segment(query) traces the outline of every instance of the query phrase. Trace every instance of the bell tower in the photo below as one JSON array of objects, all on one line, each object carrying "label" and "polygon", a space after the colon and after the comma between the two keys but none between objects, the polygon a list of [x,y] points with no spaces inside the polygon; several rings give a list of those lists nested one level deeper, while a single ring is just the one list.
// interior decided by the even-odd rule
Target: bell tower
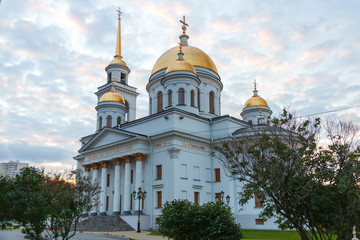
[{"label": "bell tower", "polygon": [[[114,58],[105,69],[107,76],[107,81],[105,85],[99,87],[97,92],[95,93],[98,97],[99,102],[102,96],[102,95],[111,90],[112,85],[114,89],[124,98],[126,109],[127,107],[127,113],[124,120],[127,121],[131,121],[136,119],[136,98],[140,94],[136,92],[136,88],[129,85],[128,77],[131,71],[124,60],[121,54],[121,13],[120,8],[117,10],[118,14],[118,20],[117,37],[115,54]],[[112,83],[112,79],[116,79],[113,84]]]}]

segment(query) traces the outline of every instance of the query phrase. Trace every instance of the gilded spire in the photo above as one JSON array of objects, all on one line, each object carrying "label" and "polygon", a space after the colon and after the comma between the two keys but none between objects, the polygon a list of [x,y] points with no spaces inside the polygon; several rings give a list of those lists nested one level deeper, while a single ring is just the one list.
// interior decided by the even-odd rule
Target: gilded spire
[{"label": "gilded spire", "polygon": [[256,91],[257,90],[257,86],[256,79],[254,81],[254,90]]},{"label": "gilded spire", "polygon": [[253,96],[258,96],[257,92],[258,94],[257,87],[256,78],[254,81],[254,89],[253,94],[254,92]]},{"label": "gilded spire", "polygon": [[182,46],[181,42],[179,43],[177,44],[179,44],[179,48],[178,59],[176,60],[184,60],[184,53],[182,51]]},{"label": "gilded spire", "polygon": [[262,105],[260,103],[260,111],[259,109],[260,113],[260,117],[262,118],[263,117],[262,112]]},{"label": "gilded spire", "polygon": [[119,64],[127,66],[127,65],[123,60],[121,54],[121,15],[122,13],[119,8],[117,11],[118,13],[118,24],[117,35],[116,50],[114,58],[110,63],[111,64]]}]

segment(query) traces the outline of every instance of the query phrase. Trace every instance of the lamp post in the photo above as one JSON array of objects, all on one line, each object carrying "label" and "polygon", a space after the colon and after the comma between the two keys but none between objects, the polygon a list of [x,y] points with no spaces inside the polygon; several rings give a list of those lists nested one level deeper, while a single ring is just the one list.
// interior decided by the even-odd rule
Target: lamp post
[{"label": "lamp post", "polygon": [[138,223],[137,232],[139,233],[141,232],[140,227],[140,205],[141,199],[145,199],[147,195],[147,192],[146,191],[142,192],[142,188],[140,187],[139,186],[137,194],[135,191],[133,192],[134,200],[139,200],[138,211]]},{"label": "lamp post", "polygon": [[218,195],[215,195],[215,199],[217,203],[221,203],[222,205],[229,205],[230,200],[230,196],[228,194],[225,199],[226,199],[226,204],[225,204],[224,199],[224,195],[225,195],[223,191],[221,191],[220,194],[220,199]]}]

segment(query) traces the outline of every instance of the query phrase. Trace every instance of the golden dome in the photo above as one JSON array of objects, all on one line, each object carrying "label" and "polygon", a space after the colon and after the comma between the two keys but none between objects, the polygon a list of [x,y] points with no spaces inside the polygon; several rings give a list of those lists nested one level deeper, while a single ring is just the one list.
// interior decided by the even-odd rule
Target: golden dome
[{"label": "golden dome", "polygon": [[176,71],[188,71],[192,72],[196,74],[196,71],[194,67],[188,62],[184,59],[178,59],[170,65],[167,69],[166,73],[168,73]]},{"label": "golden dome", "polygon": [[115,56],[113,60],[109,63],[109,65],[114,64],[120,64],[126,66],[128,65],[123,61],[122,57],[119,57]]},{"label": "golden dome", "polygon": [[269,107],[265,99],[264,99],[258,95],[255,96],[252,96],[251,98],[247,100],[244,106],[244,108],[245,108],[253,106],[261,106],[259,105]]},{"label": "golden dome", "polygon": [[[186,61],[192,65],[193,66],[198,66],[206,68],[218,73],[217,69],[214,63],[210,57],[204,52],[198,48],[186,45],[183,45],[182,48]],[[178,55],[177,57],[179,47],[174,47],[164,52],[166,53],[162,54],[156,62],[152,70],[152,71],[151,75],[160,70],[165,69],[169,67],[175,62],[178,57]]]},{"label": "golden dome", "polygon": [[100,99],[99,103],[103,102],[107,102],[112,101],[121,103],[125,104],[125,100],[124,99],[120,94],[115,91],[112,90],[102,95],[102,97]]}]

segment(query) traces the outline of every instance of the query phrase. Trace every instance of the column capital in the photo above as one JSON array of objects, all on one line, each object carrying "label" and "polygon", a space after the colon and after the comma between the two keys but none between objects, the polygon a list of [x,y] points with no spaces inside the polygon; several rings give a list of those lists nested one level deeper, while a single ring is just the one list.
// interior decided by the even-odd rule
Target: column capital
[{"label": "column capital", "polygon": [[147,156],[147,154],[141,153],[135,153],[133,156],[135,157],[136,161],[142,161],[145,156]]},{"label": "column capital", "polygon": [[178,153],[179,155],[180,149],[178,148],[171,148],[169,149],[168,150],[169,154],[171,159],[178,158]]},{"label": "column capital", "polygon": [[132,157],[129,155],[127,155],[123,157],[125,161],[125,164],[127,164],[131,163]]},{"label": "column capital", "polygon": [[91,164],[91,165],[93,169],[94,170],[98,170],[100,165],[99,163],[95,163]]},{"label": "column capital", "polygon": [[121,162],[122,158],[113,158],[115,159],[111,159],[113,160],[115,165],[121,165]]},{"label": "column capital", "polygon": [[86,172],[90,172],[92,165],[91,167],[91,163],[90,165],[85,165],[83,166],[84,168],[85,173]]},{"label": "column capital", "polygon": [[101,164],[102,169],[103,168],[107,168],[109,163],[108,161],[102,161]]}]

